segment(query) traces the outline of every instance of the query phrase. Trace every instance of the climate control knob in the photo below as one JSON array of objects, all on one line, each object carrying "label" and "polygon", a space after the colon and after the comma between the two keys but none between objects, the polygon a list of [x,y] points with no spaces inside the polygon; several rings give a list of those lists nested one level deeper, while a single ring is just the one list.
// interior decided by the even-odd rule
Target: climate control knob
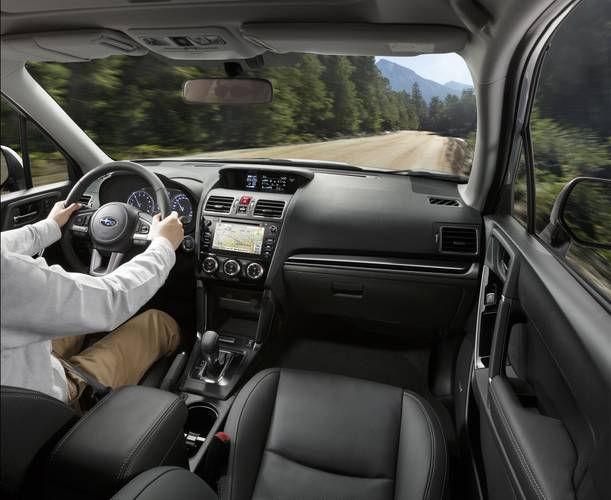
[{"label": "climate control knob", "polygon": [[223,270],[226,276],[231,277],[233,277],[239,274],[241,268],[239,262],[233,259],[229,259],[227,260],[226,260],[223,266]]},{"label": "climate control knob", "polygon": [[246,270],[246,274],[250,279],[257,280],[262,277],[264,273],[264,269],[262,265],[256,262],[252,262],[247,265]]},{"label": "climate control knob", "polygon": [[202,265],[202,270],[207,273],[211,274],[217,271],[219,266],[217,259],[211,256],[208,256],[203,260]]}]

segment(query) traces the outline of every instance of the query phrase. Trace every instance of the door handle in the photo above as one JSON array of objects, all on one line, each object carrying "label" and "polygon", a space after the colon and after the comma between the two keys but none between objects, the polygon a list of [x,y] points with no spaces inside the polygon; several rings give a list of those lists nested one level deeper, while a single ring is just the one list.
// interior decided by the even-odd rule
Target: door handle
[{"label": "door handle", "polygon": [[13,222],[16,224],[28,219],[33,218],[38,215],[39,211],[33,211],[26,214],[13,216]]}]

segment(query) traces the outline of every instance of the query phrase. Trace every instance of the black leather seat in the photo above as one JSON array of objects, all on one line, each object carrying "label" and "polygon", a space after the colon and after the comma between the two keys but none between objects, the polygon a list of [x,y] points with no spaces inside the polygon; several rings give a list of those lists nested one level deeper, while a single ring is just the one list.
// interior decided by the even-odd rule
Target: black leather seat
[{"label": "black leather seat", "polygon": [[395,387],[344,377],[313,372],[271,369],[259,373],[241,389],[231,409],[225,429],[232,441],[227,474],[219,484],[221,498],[233,500],[252,499],[300,499],[369,500],[398,498],[415,499],[440,499],[444,495],[447,467],[446,447],[440,423],[428,403],[416,394]]}]

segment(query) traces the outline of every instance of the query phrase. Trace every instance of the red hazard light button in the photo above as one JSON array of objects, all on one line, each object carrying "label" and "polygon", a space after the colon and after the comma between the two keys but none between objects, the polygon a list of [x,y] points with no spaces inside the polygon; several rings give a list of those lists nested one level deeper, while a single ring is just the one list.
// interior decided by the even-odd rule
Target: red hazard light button
[{"label": "red hazard light button", "polygon": [[242,205],[249,205],[252,199],[252,197],[250,196],[241,196],[239,204]]}]

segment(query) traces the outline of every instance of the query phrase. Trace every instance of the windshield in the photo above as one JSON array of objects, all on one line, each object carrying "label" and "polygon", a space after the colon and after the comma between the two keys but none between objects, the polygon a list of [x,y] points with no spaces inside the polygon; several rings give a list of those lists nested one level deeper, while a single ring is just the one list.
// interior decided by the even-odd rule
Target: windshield
[{"label": "windshield", "polygon": [[249,72],[249,76],[268,78],[273,83],[274,97],[272,103],[239,106],[191,105],[184,103],[181,96],[182,83],[187,79],[225,75],[221,65],[214,69],[174,65],[151,55],[140,57],[119,56],[83,63],[37,63],[28,65],[29,71],[105,152],[115,159],[158,158],[162,157],[243,159],[262,158],[340,162],[362,167],[400,171],[421,170],[467,175],[470,171],[476,124],[476,103],[471,77],[462,58],[455,54],[394,58],[331,56],[295,54],[291,66],[269,67]]}]

